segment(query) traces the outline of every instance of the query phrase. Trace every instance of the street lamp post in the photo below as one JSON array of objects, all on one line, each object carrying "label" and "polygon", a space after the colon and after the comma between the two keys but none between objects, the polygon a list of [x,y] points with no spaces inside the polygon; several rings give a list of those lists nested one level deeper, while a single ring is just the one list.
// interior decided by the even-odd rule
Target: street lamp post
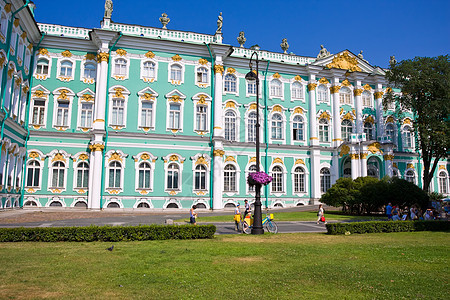
[{"label": "street lamp post", "polygon": [[[256,138],[256,171],[260,173],[260,134],[259,111],[259,77],[258,55],[256,51],[251,54],[249,65],[250,72],[246,74],[245,78],[249,81],[256,81]],[[257,234],[263,234],[264,232],[262,225],[261,194],[261,184],[256,182],[255,189],[254,217],[251,233],[256,235]],[[256,74],[252,68],[252,61],[254,54],[256,57]]]}]

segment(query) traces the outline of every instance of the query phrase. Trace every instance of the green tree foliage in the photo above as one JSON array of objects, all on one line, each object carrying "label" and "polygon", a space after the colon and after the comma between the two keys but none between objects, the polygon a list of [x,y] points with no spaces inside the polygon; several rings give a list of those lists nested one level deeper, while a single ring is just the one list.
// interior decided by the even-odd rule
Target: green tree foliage
[{"label": "green tree foliage", "polygon": [[[384,102],[385,107],[388,103],[396,102],[401,105],[402,110],[409,109],[414,113],[413,129],[415,133],[417,150],[421,152],[424,167],[423,178],[423,190],[428,190],[439,160],[448,156],[450,148],[450,63],[448,55],[434,57],[420,57],[391,64],[390,68],[386,74],[386,78],[393,87],[401,89],[402,93],[398,94],[391,91],[387,93]],[[401,117],[401,112],[399,111],[399,117]]]}]

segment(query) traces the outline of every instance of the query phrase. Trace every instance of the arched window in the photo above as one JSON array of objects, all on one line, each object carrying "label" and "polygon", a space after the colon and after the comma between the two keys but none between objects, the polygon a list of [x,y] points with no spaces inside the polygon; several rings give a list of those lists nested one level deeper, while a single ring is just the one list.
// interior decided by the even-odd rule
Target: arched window
[{"label": "arched window", "polygon": [[120,163],[116,161],[114,161],[109,164],[109,183],[108,187],[111,188],[120,188],[121,186],[121,175],[122,167]]},{"label": "arched window", "polygon": [[151,177],[150,179],[151,173],[151,168],[149,163],[147,162],[143,162],[139,164],[139,169],[138,188],[141,189],[148,189],[151,187],[150,183]]},{"label": "arched window", "polygon": [[327,102],[328,100],[328,90],[326,86],[324,85],[319,85],[319,87],[317,89],[317,101],[322,102]]},{"label": "arched window", "polygon": [[412,183],[415,183],[415,175],[414,171],[410,170],[408,170],[405,174],[405,180]]},{"label": "arched window", "polygon": [[181,121],[180,123],[181,112],[181,108],[180,104],[175,103],[171,103],[169,106],[169,129],[180,129]]},{"label": "arched window", "polygon": [[279,166],[274,166],[272,170],[272,177],[273,179],[271,185],[272,189],[272,192],[283,192],[283,171],[281,167]]},{"label": "arched window", "polygon": [[203,67],[199,67],[197,70],[197,81],[198,83],[202,83],[204,84],[208,83],[208,73],[209,73],[207,68]]},{"label": "arched window", "polygon": [[73,66],[72,62],[68,61],[64,61],[61,63],[60,72],[59,76],[71,77],[72,75],[72,66]]},{"label": "arched window", "polygon": [[197,190],[206,190],[206,174],[207,170],[205,166],[200,164],[196,166],[194,174],[195,181],[194,184],[194,189]]},{"label": "arched window", "polygon": [[291,89],[292,95],[290,96],[294,99],[303,99],[303,89],[302,85],[298,82],[294,82],[292,85],[292,91]]},{"label": "arched window", "polygon": [[301,167],[296,167],[294,171],[294,192],[297,193],[304,193],[305,191],[305,172],[303,168]]},{"label": "arched window", "polygon": [[27,181],[26,186],[29,187],[39,187],[40,175],[40,166],[39,162],[35,161],[32,161],[28,163],[27,168]]},{"label": "arched window", "polygon": [[351,178],[351,159],[348,157],[347,157],[344,162],[343,167],[343,177],[346,178]]},{"label": "arched window", "polygon": [[233,192],[237,191],[236,186],[236,169],[233,165],[229,164],[225,166],[224,171],[224,191],[227,192]]},{"label": "arched window", "polygon": [[346,119],[342,121],[341,126],[341,135],[343,140],[346,141],[350,139],[353,130],[353,126],[351,121],[347,119]]},{"label": "arched window", "polygon": [[182,79],[182,68],[181,66],[177,64],[173,64],[170,68],[170,79],[176,81],[181,81]]},{"label": "arched window", "polygon": [[350,89],[346,87],[342,87],[339,92],[340,104],[351,104],[351,91]]},{"label": "arched window", "polygon": [[301,116],[297,115],[293,118],[293,139],[297,141],[300,141],[304,140],[304,124],[303,119]]},{"label": "arched window", "polygon": [[112,100],[112,104],[111,111],[112,115],[111,124],[113,125],[120,126],[125,125],[124,122],[125,104],[125,100],[120,98],[116,98]]},{"label": "arched window", "polygon": [[69,116],[69,101],[65,100],[58,100],[57,104],[56,121],[56,126],[68,126]]},{"label": "arched window", "polygon": [[373,177],[375,178],[379,178],[379,165],[378,160],[374,157],[372,157],[367,160],[367,176]]},{"label": "arched window", "polygon": [[145,63],[144,61],[142,73],[142,77],[151,78],[155,78],[155,63],[154,63],[150,61],[146,61]]},{"label": "arched window", "polygon": [[448,178],[446,172],[442,171],[439,174],[439,192],[442,194],[448,194]]},{"label": "arched window", "polygon": [[256,139],[256,116],[257,118],[256,112],[253,111],[248,114],[248,142],[254,142]]},{"label": "arched window", "polygon": [[115,60],[114,69],[114,75],[116,75],[125,76],[127,73],[127,62],[126,60],[122,58],[119,58]]},{"label": "arched window", "polygon": [[366,107],[370,107],[372,106],[371,99],[371,95],[368,91],[364,91],[362,94],[362,105]]},{"label": "arched window", "polygon": [[236,116],[235,112],[228,110],[225,114],[225,139],[228,141],[235,141],[236,139]]},{"label": "arched window", "polygon": [[236,81],[236,77],[235,76],[231,74],[226,74],[224,78],[224,91],[227,92],[236,92],[236,87],[237,85]]},{"label": "arched window", "polygon": [[372,123],[368,122],[365,122],[364,125],[364,133],[366,133],[366,136],[367,140],[373,140],[374,138],[373,126]]},{"label": "arched window", "polygon": [[319,141],[322,142],[329,142],[329,125],[327,120],[323,118],[319,120]]},{"label": "arched window", "polygon": [[391,123],[390,123],[386,125],[385,130],[385,134],[390,138],[392,143],[394,143],[396,142],[395,137],[395,129],[393,124]]},{"label": "arched window", "polygon": [[52,176],[51,187],[56,188],[63,188],[64,186],[65,166],[63,162],[57,161],[59,162],[55,162],[52,166]]},{"label": "arched window", "polygon": [[84,77],[87,78],[96,78],[96,66],[94,64],[90,63],[86,63],[84,66]]},{"label": "arched window", "polygon": [[282,82],[276,79],[275,79],[270,82],[270,96],[282,97]]},{"label": "arched window", "polygon": [[172,189],[174,190],[179,189],[179,167],[177,164],[173,163],[168,166],[167,177],[167,189]]},{"label": "arched window", "polygon": [[410,126],[404,126],[402,132],[403,130],[403,144],[404,148],[412,148],[413,144],[412,139],[412,131]]},{"label": "arched window", "polygon": [[322,193],[325,193],[331,186],[331,177],[330,170],[327,168],[322,168],[320,171],[320,188]]},{"label": "arched window", "polygon": [[88,187],[89,175],[89,165],[85,162],[80,162],[77,166],[77,176],[76,187],[79,188],[86,188]]},{"label": "arched window", "polygon": [[36,74],[43,75],[49,75],[49,61],[46,59],[39,59],[37,63],[36,70]]},{"label": "arched window", "polygon": [[281,115],[277,113],[275,114],[273,114],[271,123],[272,139],[277,140],[282,140],[283,138],[283,119]]},{"label": "arched window", "polygon": [[141,106],[142,104],[141,113],[141,127],[152,127],[153,123],[152,121],[153,107],[153,103],[149,101],[142,101]]}]

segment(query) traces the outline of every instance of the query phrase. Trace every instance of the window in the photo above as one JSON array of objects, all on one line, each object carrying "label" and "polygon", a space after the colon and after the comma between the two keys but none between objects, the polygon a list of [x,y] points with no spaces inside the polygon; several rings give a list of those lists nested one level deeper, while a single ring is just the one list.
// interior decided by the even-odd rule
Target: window
[{"label": "window", "polygon": [[404,148],[412,148],[413,143],[412,140],[412,136],[411,127],[407,126],[404,126],[403,129]]},{"label": "window", "polygon": [[27,181],[26,186],[29,187],[39,187],[40,175],[40,166],[39,162],[35,161],[30,161],[32,162],[28,163],[27,170]]},{"label": "window", "polygon": [[342,121],[341,126],[341,135],[343,140],[345,141],[349,140],[350,137],[353,129],[352,121],[346,119]]},{"label": "window", "polygon": [[225,114],[225,139],[228,141],[235,141],[236,139],[236,114],[232,111],[227,111]]},{"label": "window", "polygon": [[155,63],[148,61],[143,64],[142,76],[148,78],[155,78]]},{"label": "window", "polygon": [[331,186],[331,176],[330,172],[328,168],[322,168],[320,171],[320,188],[322,193],[325,193]]},{"label": "window", "polygon": [[[251,165],[249,168],[249,173],[253,173],[257,171],[256,165]],[[251,192],[255,192],[255,185],[251,185],[253,186],[248,185],[248,190]]]},{"label": "window", "polygon": [[272,187],[271,190],[273,192],[282,192],[283,190],[283,172],[281,168],[282,167],[276,166],[272,168],[272,178],[273,178],[271,186]]},{"label": "window", "polygon": [[39,59],[37,63],[36,70],[36,74],[43,75],[49,75],[49,61],[46,59]]},{"label": "window", "polygon": [[232,192],[236,191],[236,168],[232,165],[229,164],[225,166],[224,171],[224,191],[227,192]]},{"label": "window", "polygon": [[368,122],[365,122],[364,125],[364,132],[366,135],[367,140],[373,140],[374,138],[374,132],[372,123]]},{"label": "window", "polygon": [[72,62],[68,61],[64,61],[61,63],[60,72],[59,76],[71,77],[72,75]]},{"label": "window", "polygon": [[182,67],[180,65],[176,64],[175,64],[170,67],[170,79],[173,81],[181,81],[182,79]]},{"label": "window", "polygon": [[201,67],[197,69],[197,81],[198,83],[202,83],[204,84],[208,83],[208,69],[205,68],[205,67]]},{"label": "window", "polygon": [[328,121],[325,119],[320,119],[319,122],[319,141],[322,142],[329,142],[329,128]]},{"label": "window", "polygon": [[367,176],[373,177],[375,178],[379,178],[379,167],[378,160],[374,157],[372,157],[368,159],[367,164]]},{"label": "window", "polygon": [[294,117],[293,122],[293,139],[296,141],[300,141],[304,140],[304,127],[303,118],[300,116],[298,115]]},{"label": "window", "polygon": [[64,186],[65,166],[63,162],[57,162],[53,164],[52,169],[52,176],[51,187],[54,188],[63,188]]},{"label": "window", "polygon": [[112,102],[112,117],[111,124],[113,125],[120,126],[124,125],[124,119],[125,101],[122,99],[113,99]]},{"label": "window", "polygon": [[294,171],[294,192],[297,193],[304,193],[305,191],[305,172],[303,168],[301,167],[296,167]]},{"label": "window", "polygon": [[296,99],[303,99],[303,90],[302,85],[298,82],[294,82],[292,85],[291,98]]},{"label": "window", "polygon": [[320,102],[327,102],[328,100],[328,90],[326,86],[324,85],[319,85],[319,87],[317,89],[317,100]]},{"label": "window", "polygon": [[148,189],[151,187],[150,183],[151,169],[150,164],[147,162],[143,162],[139,165],[139,169],[138,188],[141,189]]},{"label": "window", "polygon": [[252,95],[256,94],[256,81],[247,81],[247,94]]},{"label": "window", "polygon": [[84,77],[90,79],[92,79],[96,78],[96,67],[95,65],[90,63],[86,63],[84,66]]},{"label": "window", "polygon": [[174,189],[174,190],[179,188],[179,168],[177,164],[173,163],[168,166],[167,177],[167,189]]},{"label": "window", "polygon": [[109,164],[109,183],[108,187],[111,188],[120,188],[121,186],[121,175],[122,167],[120,163],[116,161],[114,161]]},{"label": "window", "polygon": [[125,59],[121,58],[115,60],[114,71],[114,75],[125,76],[127,73],[127,62]]},{"label": "window", "polygon": [[272,117],[272,129],[271,127],[272,135],[272,139],[276,140],[280,140],[283,139],[283,123],[282,116],[279,114],[274,114]]},{"label": "window", "polygon": [[152,121],[153,107],[153,103],[148,101],[142,101],[141,116],[141,127],[152,127]]},{"label": "window", "polygon": [[367,107],[371,107],[372,106],[371,103],[371,94],[369,92],[365,91],[362,94],[362,105]]},{"label": "window", "polygon": [[253,111],[248,114],[248,142],[255,142],[256,140],[256,116],[257,118],[256,112],[253,112]]},{"label": "window", "polygon": [[207,129],[207,107],[203,105],[197,105],[196,110],[196,129],[200,131],[206,131]]},{"label": "window", "polygon": [[33,115],[32,120],[32,124],[37,125],[44,125],[45,107],[45,100],[41,100],[35,99],[33,102],[33,107],[32,111]]},{"label": "window", "polygon": [[272,80],[270,84],[270,96],[281,97],[282,95],[282,82],[278,80]]},{"label": "window", "polygon": [[85,128],[89,128],[92,126],[93,110],[93,104],[91,103],[81,103],[80,125],[80,127]]},{"label": "window", "polygon": [[235,76],[231,74],[226,74],[224,80],[224,91],[227,92],[237,92],[237,81]]},{"label": "window", "polygon": [[412,183],[415,183],[415,175],[414,171],[410,170],[408,170],[405,174],[405,180]]},{"label": "window", "polygon": [[181,111],[180,106],[179,104],[170,104],[169,107],[169,128],[172,129],[180,129],[180,115]]},{"label": "window", "polygon": [[391,124],[387,124],[385,128],[385,134],[390,138],[392,143],[393,143],[397,142],[395,140],[395,132],[394,125],[390,123]]},{"label": "window", "polygon": [[439,192],[442,194],[448,194],[448,180],[446,172],[442,171],[439,174]]},{"label": "window", "polygon": [[78,164],[77,169],[77,176],[76,187],[79,188],[86,188],[88,187],[89,173],[89,166],[86,162],[82,162]]},{"label": "window", "polygon": [[194,189],[197,190],[206,190],[206,167],[203,165],[197,165],[195,169],[194,176],[195,180],[194,185]]},{"label": "window", "polygon": [[66,101],[59,100],[57,103],[56,122],[55,126],[67,126],[69,125],[68,120],[69,122],[69,103],[70,102]]},{"label": "window", "polygon": [[350,89],[346,87],[342,87],[339,92],[340,104],[351,104],[351,93]]}]

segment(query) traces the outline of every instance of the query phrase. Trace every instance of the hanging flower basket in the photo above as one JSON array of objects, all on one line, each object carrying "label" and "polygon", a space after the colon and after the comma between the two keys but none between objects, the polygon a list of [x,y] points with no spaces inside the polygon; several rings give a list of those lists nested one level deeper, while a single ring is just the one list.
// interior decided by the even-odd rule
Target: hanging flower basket
[{"label": "hanging flower basket", "polygon": [[267,174],[264,172],[253,172],[248,175],[247,181],[250,186],[253,186],[257,184],[263,185],[267,185],[268,184],[272,181],[272,177]]}]

